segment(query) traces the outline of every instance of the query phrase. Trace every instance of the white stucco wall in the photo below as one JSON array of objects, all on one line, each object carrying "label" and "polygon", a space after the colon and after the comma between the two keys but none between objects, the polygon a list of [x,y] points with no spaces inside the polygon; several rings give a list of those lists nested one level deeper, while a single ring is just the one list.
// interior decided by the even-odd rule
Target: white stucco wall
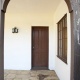
[{"label": "white stucco wall", "polygon": [[[71,32],[70,34],[71,30],[70,21],[70,15],[66,4],[63,0],[60,5],[58,7],[54,15],[54,28],[55,34],[54,32],[55,36],[54,41],[55,46],[54,53],[56,53],[55,56],[56,57],[55,62],[56,62],[55,65],[55,70],[57,74],[60,79],[61,80],[70,80],[70,70],[71,56]],[[65,63],[57,57],[57,23],[67,12],[67,35],[68,39],[67,46],[67,64]]]},{"label": "white stucco wall", "polygon": [[[53,26],[53,15],[50,14],[46,15],[48,14],[44,14],[41,12],[40,14],[34,13],[36,12],[30,13],[32,12],[27,12],[27,9],[26,11],[24,7],[27,5],[24,5],[22,6],[16,3],[14,4],[16,5],[13,5],[14,1],[13,3],[14,0],[13,0],[9,3],[5,17],[5,25],[4,40],[4,69],[22,70],[30,70],[31,68],[31,26],[49,26],[49,68],[50,70],[54,70],[55,64],[55,55],[53,51],[53,50],[55,47],[53,42],[54,38],[53,35],[54,37],[53,31],[54,33]],[[14,35],[12,32],[12,28],[16,27],[15,26],[19,29],[19,33],[15,33]],[[20,9],[21,7],[21,11]]]}]

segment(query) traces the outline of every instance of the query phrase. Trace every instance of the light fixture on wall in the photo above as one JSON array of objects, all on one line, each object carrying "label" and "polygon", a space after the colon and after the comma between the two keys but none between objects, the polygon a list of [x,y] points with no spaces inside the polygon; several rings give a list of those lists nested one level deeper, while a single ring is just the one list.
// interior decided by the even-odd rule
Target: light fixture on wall
[{"label": "light fixture on wall", "polygon": [[18,33],[18,29],[19,28],[16,27],[12,28],[12,33]]}]

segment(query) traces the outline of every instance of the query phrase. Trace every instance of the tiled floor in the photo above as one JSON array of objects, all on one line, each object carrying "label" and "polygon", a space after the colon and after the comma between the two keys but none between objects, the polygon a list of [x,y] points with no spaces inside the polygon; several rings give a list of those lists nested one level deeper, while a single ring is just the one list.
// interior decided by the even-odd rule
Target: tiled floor
[{"label": "tiled floor", "polygon": [[44,70],[37,70],[25,71],[21,70],[23,71],[11,70],[5,70],[4,73],[4,80],[59,80],[55,72],[56,71]]}]

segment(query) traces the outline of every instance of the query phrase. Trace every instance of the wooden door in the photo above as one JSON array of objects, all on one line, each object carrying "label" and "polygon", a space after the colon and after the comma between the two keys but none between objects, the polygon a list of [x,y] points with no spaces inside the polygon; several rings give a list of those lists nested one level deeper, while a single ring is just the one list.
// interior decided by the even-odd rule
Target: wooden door
[{"label": "wooden door", "polygon": [[32,30],[32,69],[48,69],[48,27],[33,27]]}]

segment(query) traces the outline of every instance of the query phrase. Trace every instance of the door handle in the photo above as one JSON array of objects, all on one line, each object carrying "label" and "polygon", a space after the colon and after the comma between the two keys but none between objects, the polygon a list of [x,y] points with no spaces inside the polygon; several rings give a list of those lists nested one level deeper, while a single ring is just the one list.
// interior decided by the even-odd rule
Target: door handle
[{"label": "door handle", "polygon": [[80,46],[80,31],[78,29],[77,31],[77,37],[78,43]]},{"label": "door handle", "polygon": [[33,48],[34,50],[34,47]]}]

